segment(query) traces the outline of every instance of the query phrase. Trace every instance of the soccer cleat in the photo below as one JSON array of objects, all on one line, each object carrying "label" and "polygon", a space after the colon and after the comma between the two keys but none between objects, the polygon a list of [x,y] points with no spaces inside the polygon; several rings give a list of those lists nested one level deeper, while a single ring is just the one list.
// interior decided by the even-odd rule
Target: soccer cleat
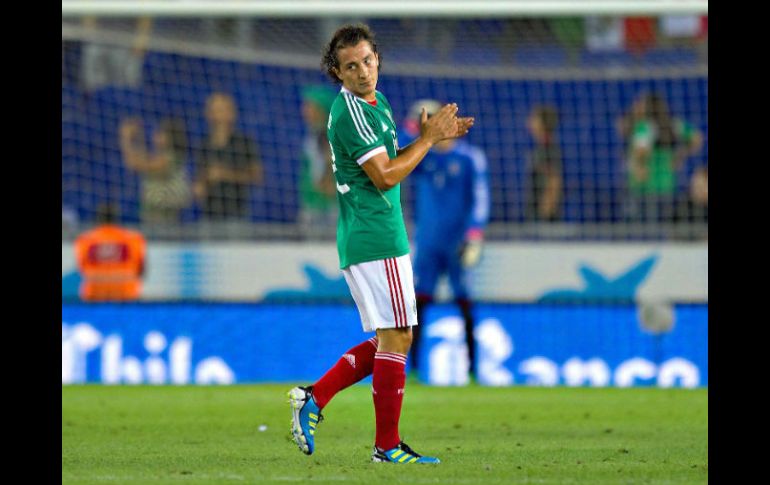
[{"label": "soccer cleat", "polygon": [[400,463],[404,464],[409,463],[427,463],[436,464],[440,463],[440,459],[433,457],[423,456],[413,451],[409,446],[402,442],[395,447],[389,450],[383,450],[375,446],[373,451],[372,458],[372,462],[381,462]]},{"label": "soccer cleat", "polygon": [[295,387],[288,392],[289,401],[292,411],[291,429],[293,441],[297,444],[300,450],[307,455],[311,455],[314,451],[314,435],[316,426],[323,420],[320,409],[316,404],[313,398],[312,391],[312,386],[307,387]]}]

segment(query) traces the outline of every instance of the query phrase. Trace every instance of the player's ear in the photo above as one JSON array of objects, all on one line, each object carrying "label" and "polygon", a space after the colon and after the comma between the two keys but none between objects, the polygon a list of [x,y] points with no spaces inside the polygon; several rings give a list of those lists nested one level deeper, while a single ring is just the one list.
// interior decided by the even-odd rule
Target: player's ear
[{"label": "player's ear", "polygon": [[341,82],[343,79],[339,70],[337,67],[333,67],[332,69],[334,73]]}]

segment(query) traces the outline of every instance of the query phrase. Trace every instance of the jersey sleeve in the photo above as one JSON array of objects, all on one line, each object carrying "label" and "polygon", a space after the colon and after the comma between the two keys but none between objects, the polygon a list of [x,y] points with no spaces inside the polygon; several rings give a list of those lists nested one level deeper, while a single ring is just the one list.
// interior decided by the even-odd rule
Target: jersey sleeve
[{"label": "jersey sleeve", "polygon": [[344,95],[345,107],[335,124],[337,138],[347,155],[360,165],[379,153],[386,153],[385,142],[379,129],[376,120],[364,110],[352,96]]}]

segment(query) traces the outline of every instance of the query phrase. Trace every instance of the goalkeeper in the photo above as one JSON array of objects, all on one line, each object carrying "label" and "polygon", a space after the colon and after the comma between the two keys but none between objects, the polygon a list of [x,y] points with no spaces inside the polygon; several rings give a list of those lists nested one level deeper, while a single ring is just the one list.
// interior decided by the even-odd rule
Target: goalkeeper
[{"label": "goalkeeper", "polygon": [[[490,196],[486,157],[483,150],[461,139],[454,138],[437,142],[413,172],[416,233],[415,237],[414,274],[418,322],[422,323],[426,306],[432,302],[438,278],[444,274],[448,275],[454,299],[459,308],[464,320],[471,376],[475,379],[476,373],[473,307],[468,290],[468,272],[480,259],[484,230],[489,218]],[[421,107],[425,107],[429,117],[439,111],[442,105],[436,100],[420,100],[413,104],[402,129],[403,137],[399,142],[404,147],[419,134],[419,120]],[[413,372],[417,372],[419,364],[420,326],[415,326],[410,358]]]}]

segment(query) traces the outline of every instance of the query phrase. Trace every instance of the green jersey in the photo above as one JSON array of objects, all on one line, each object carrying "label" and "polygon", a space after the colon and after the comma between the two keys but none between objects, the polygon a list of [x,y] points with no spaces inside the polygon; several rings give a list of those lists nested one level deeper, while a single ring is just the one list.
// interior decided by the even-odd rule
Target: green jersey
[{"label": "green jersey", "polygon": [[337,187],[337,198],[339,209],[337,232],[337,245],[341,268],[364,262],[402,256],[409,253],[409,244],[400,201],[400,184],[384,192],[375,186],[361,166],[378,153],[386,153],[390,159],[395,158],[397,153],[396,129],[389,102],[380,92],[376,92],[376,106],[372,106],[343,87],[332,106],[327,126],[327,134],[332,152],[332,164]]}]

